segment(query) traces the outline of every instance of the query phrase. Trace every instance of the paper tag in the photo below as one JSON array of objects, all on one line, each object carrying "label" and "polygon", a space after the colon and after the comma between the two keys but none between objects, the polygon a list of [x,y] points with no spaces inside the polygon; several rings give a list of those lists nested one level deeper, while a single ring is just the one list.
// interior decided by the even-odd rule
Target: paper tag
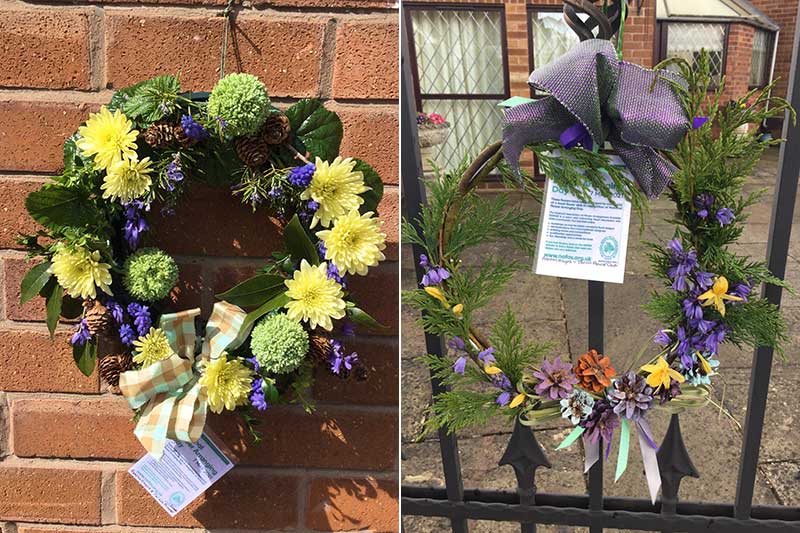
[{"label": "paper tag", "polygon": [[[535,268],[535,274],[616,283],[623,283],[624,279],[631,204],[620,195],[614,198],[615,206],[597,192],[591,195],[594,205],[582,201],[564,191],[554,182],[547,177],[538,238]],[[623,165],[619,158],[612,156],[609,161],[615,165]]]},{"label": "paper tag", "polygon": [[129,473],[142,485],[170,516],[174,516],[188,505],[234,467],[233,463],[208,436],[204,433],[196,443],[167,440],[162,459],[157,460],[148,454],[143,457],[129,469]]}]

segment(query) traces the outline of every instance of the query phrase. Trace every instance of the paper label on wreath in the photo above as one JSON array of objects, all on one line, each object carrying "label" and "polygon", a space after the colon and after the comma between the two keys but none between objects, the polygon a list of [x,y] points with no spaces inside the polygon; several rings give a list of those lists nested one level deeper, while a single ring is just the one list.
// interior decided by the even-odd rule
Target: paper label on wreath
[{"label": "paper label on wreath", "polygon": [[[631,204],[620,195],[615,197],[616,206],[598,193],[592,194],[593,205],[582,201],[564,191],[548,177],[546,181],[545,196],[541,215],[534,270],[536,274],[568,278],[617,283],[623,283],[624,279]],[[613,155],[610,159],[615,166],[622,166],[622,161]]]},{"label": "paper label on wreath", "polygon": [[148,453],[130,468],[129,472],[165,510],[169,515],[173,517],[209,488],[214,483],[233,468],[234,464],[205,432],[196,443],[167,440],[162,458],[158,461]]}]

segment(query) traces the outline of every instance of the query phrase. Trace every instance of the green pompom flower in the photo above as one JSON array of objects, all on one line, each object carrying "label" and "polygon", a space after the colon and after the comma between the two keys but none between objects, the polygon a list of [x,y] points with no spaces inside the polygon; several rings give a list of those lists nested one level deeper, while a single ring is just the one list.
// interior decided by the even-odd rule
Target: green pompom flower
[{"label": "green pompom flower", "polygon": [[224,133],[234,137],[256,134],[265,122],[270,112],[270,100],[264,85],[255,75],[240,73],[234,73],[226,76],[217,82],[208,99],[208,117],[221,119],[224,123]]},{"label": "green pompom flower", "polygon": [[309,350],[309,336],[300,323],[289,318],[284,314],[274,314],[261,321],[252,331],[251,340],[251,350],[263,370],[274,373],[288,373],[298,368]]},{"label": "green pompom flower", "polygon": [[178,268],[174,259],[166,253],[156,248],[143,248],[129,257],[124,264],[124,275],[123,282],[128,292],[133,298],[147,302],[154,302],[166,297],[178,281]]}]

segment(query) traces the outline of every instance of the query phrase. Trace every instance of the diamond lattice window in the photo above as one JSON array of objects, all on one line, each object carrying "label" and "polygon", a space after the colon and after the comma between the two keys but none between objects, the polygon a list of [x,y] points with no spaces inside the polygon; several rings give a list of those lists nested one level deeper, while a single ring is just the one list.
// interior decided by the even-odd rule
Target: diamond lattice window
[{"label": "diamond lattice window", "polygon": [[678,57],[682,58],[693,64],[699,56],[702,50],[708,51],[711,66],[711,73],[718,82],[721,78],[725,62],[725,45],[727,25],[715,23],[683,23],[671,22],[666,25],[667,32],[667,47],[666,58]]},{"label": "diamond lattice window", "polygon": [[476,155],[486,144],[500,138],[502,114],[497,104],[508,96],[503,46],[503,12],[498,9],[442,9],[413,7],[411,11],[411,20],[416,56],[419,96],[422,111],[428,113],[435,112],[444,116],[452,126],[446,142],[437,147],[433,159],[444,169],[454,168],[466,154]]}]

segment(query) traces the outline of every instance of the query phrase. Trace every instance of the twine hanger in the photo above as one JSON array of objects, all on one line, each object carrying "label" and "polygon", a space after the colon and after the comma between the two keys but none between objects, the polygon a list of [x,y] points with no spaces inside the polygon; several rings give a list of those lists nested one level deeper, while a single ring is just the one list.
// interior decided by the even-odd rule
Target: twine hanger
[{"label": "twine hanger", "polygon": [[226,6],[222,12],[217,15],[225,18],[221,52],[220,75],[220,79],[224,78],[225,72],[228,44],[230,30],[233,23],[234,13],[234,7],[236,3],[236,0],[228,0]]}]

